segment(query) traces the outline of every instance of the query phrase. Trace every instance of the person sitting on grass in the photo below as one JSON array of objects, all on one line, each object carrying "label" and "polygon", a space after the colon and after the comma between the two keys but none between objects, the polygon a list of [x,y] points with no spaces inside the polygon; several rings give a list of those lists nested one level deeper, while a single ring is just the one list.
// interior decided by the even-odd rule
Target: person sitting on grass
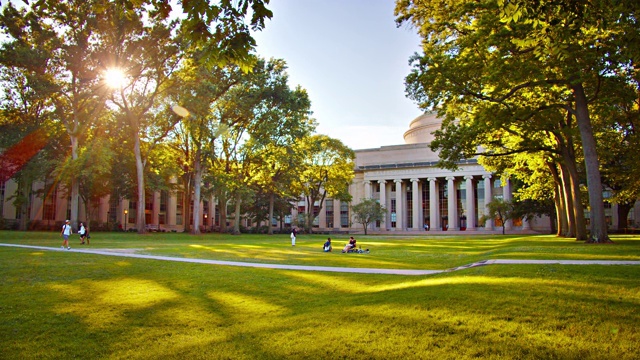
[{"label": "person sitting on grass", "polygon": [[353,237],[350,237],[349,243],[346,245],[342,251],[342,253],[345,253],[353,251],[354,248],[355,250],[356,245],[356,241]]},{"label": "person sitting on grass", "polygon": [[323,251],[326,252],[331,252],[332,250],[331,239],[330,236],[324,244],[323,247]]}]

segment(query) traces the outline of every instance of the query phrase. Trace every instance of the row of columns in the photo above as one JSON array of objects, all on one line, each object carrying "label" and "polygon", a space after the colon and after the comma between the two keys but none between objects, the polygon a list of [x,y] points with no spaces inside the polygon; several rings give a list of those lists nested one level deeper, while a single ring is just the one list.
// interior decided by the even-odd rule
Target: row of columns
[{"label": "row of columns", "polygon": [[[424,225],[423,221],[424,217],[422,213],[422,193],[420,189],[420,179],[411,177],[412,203],[412,229],[405,229],[405,221],[403,217],[405,212],[405,198],[402,194],[405,179],[394,179],[396,198],[396,209],[395,214],[396,230],[421,230]],[[448,192],[447,207],[449,221],[448,225],[451,230],[459,230],[460,226],[457,209],[456,176],[446,176]],[[425,179],[429,182],[429,213],[432,228],[440,228],[442,224],[439,214],[437,180],[436,176]],[[471,225],[467,230],[475,230],[474,222],[476,217],[475,208],[474,183],[473,185],[474,176],[468,175],[463,177],[466,184],[466,216]],[[484,201],[485,205],[484,214],[489,213],[486,205],[493,199],[492,188],[492,174],[481,175],[484,181]],[[387,179],[375,180],[380,186],[380,203],[388,209],[387,196]],[[366,180],[364,184],[364,190],[365,198],[372,199],[372,181]],[[505,200],[511,200],[510,182],[508,180],[503,187]],[[481,226],[488,230],[493,229],[493,222],[491,219]],[[390,220],[387,216],[383,221],[382,228],[391,228]],[[506,230],[512,228],[509,220],[505,225]]]}]

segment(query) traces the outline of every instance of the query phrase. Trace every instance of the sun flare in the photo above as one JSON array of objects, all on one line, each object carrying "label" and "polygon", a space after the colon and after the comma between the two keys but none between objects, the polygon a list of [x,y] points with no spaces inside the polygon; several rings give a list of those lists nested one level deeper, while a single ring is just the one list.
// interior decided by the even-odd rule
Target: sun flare
[{"label": "sun flare", "polygon": [[105,80],[108,86],[115,89],[121,88],[125,85],[126,77],[124,73],[121,69],[116,68],[112,68],[105,71]]}]

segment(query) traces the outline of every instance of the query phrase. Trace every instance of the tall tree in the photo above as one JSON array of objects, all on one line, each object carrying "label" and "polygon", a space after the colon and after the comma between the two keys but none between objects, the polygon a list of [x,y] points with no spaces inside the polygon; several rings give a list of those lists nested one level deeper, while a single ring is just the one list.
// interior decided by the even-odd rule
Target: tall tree
[{"label": "tall tree", "polygon": [[347,202],[352,201],[348,190],[354,176],[354,163],[355,153],[339,140],[331,138],[325,135],[316,134],[299,140],[300,145],[304,154],[303,162],[298,167],[298,176],[292,187],[306,198],[305,228],[311,233],[313,222],[323,208],[324,200],[328,197]]},{"label": "tall tree", "polygon": [[[407,79],[409,93],[426,108],[437,106],[453,118],[457,116],[463,122],[470,118],[488,121],[494,114],[482,111],[480,103],[493,102],[516,113],[534,99],[532,110],[544,111],[551,108],[564,109],[575,119],[580,135],[584,156],[591,214],[591,242],[608,242],[595,139],[588,104],[598,98],[598,84],[607,76],[617,74],[613,69],[624,70],[623,62],[613,61],[616,65],[612,67],[601,44],[618,54],[621,44],[616,35],[621,28],[614,24],[607,29],[607,24],[621,14],[619,7],[608,7],[601,1],[594,12],[590,4],[567,1],[528,3],[524,1],[491,1],[475,2],[460,0],[439,5],[402,0],[397,2],[398,23],[410,21],[418,27],[423,39],[424,56],[414,58],[415,69]],[[542,94],[546,103],[537,102],[535,94]],[[501,121],[505,124],[513,120],[512,116]]]},{"label": "tall tree", "polygon": [[[176,103],[182,105],[174,106],[174,110],[183,118],[183,123],[179,129],[184,131],[177,137],[183,140],[177,144],[182,148],[184,159],[183,188],[187,220],[193,217],[193,226],[191,233],[200,234],[200,207],[203,177],[206,172],[205,166],[208,162],[209,157],[215,156],[215,147],[216,139],[226,131],[226,126],[222,125],[216,117],[214,109],[218,100],[226,94],[230,89],[241,81],[243,74],[237,66],[228,66],[221,68],[216,66],[200,65],[197,58],[192,57],[185,61],[182,68],[178,74],[180,81],[181,90],[176,93]],[[189,213],[189,204],[193,201],[193,215]],[[189,230],[189,221],[186,221],[184,229]]]},{"label": "tall tree", "polygon": [[[294,91],[289,88],[285,63],[281,60],[271,60],[268,65],[272,70],[265,87],[266,92],[264,100],[256,114],[256,118],[249,130],[250,138],[245,145],[245,151],[251,154],[254,166],[251,170],[252,183],[256,184],[269,194],[268,213],[269,224],[274,217],[274,209],[277,199],[285,199],[295,197],[300,195],[292,193],[290,184],[293,183],[299,171],[298,164],[303,161],[304,155],[301,148],[298,144],[299,140],[310,135],[317,125],[311,117],[310,102],[307,92],[298,86]],[[268,233],[273,235],[273,228],[269,225]]]},{"label": "tall tree", "polygon": [[[126,7],[124,3],[117,3],[105,13],[112,25],[112,30],[104,34],[104,41],[112,56],[108,67],[120,71],[122,78],[119,83],[114,83],[115,91],[109,101],[118,108],[128,123],[129,136],[133,139],[133,148],[136,164],[137,193],[136,228],[139,233],[146,233],[145,206],[146,198],[145,175],[149,152],[162,140],[180,119],[177,115],[171,116],[162,113],[163,108],[162,97],[171,87],[172,76],[179,64],[181,57],[177,28],[178,23],[156,13],[155,9]],[[109,75],[115,79],[120,75],[114,71]]]},{"label": "tall tree", "polygon": [[[55,118],[64,125],[70,140],[70,156],[73,161],[77,161],[80,143],[85,131],[103,108],[106,93],[99,82],[97,61],[94,43],[90,40],[96,33],[96,19],[92,16],[94,3],[90,1],[40,1],[33,3],[31,8],[18,10],[9,3],[2,19],[15,25],[5,27],[10,38],[8,46],[25,53],[38,54],[34,58],[14,65],[28,69],[34,65],[34,60],[41,63],[39,75],[48,81],[48,86],[39,88],[48,93],[55,110]],[[72,227],[77,224],[79,198],[79,183],[72,177],[70,185],[70,200]],[[17,18],[24,17],[27,21]]]}]

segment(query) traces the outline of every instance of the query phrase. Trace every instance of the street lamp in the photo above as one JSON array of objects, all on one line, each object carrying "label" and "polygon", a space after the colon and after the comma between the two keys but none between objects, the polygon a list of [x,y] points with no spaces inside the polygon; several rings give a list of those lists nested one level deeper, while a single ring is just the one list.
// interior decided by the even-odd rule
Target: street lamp
[{"label": "street lamp", "polygon": [[124,211],[124,230],[126,233],[127,229],[128,215],[128,211],[126,208]]}]

